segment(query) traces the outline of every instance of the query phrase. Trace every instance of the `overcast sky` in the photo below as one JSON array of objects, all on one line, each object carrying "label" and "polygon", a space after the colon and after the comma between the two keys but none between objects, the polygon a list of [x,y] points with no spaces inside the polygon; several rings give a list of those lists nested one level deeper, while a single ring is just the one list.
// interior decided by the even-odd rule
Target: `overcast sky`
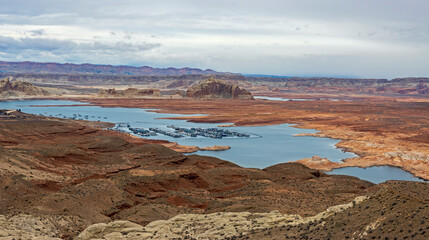
[{"label": "overcast sky", "polygon": [[429,1],[425,0],[232,0],[71,0],[0,0],[0,61],[15,61],[60,62],[165,67],[193,67],[243,73],[295,76],[342,76],[388,78],[410,76],[429,76]]}]

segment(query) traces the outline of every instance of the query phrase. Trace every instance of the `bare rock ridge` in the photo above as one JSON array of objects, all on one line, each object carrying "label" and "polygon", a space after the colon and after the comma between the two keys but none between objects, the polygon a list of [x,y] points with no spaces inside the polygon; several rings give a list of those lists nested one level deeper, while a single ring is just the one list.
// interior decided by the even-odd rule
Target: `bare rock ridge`
[{"label": "bare rock ridge", "polygon": [[113,238],[120,239],[181,239],[185,238],[196,239],[229,239],[247,235],[252,232],[264,230],[271,228],[278,227],[294,226],[324,219],[349,208],[366,200],[366,196],[360,196],[350,203],[333,206],[322,212],[317,215],[303,218],[299,215],[291,214],[283,214],[276,210],[266,213],[234,212],[222,212],[207,214],[181,214],[167,220],[160,220],[152,222],[144,227],[140,225],[127,221],[115,221],[107,224],[101,223],[92,225],[85,229],[77,238],[79,240],[102,239],[109,239]]},{"label": "bare rock ridge", "polygon": [[32,84],[27,82],[17,81],[11,81],[14,79],[11,77],[7,77],[0,81],[0,96],[3,97],[11,97],[32,96],[46,96],[51,95],[51,93],[43,88],[37,87]]},{"label": "bare rock ridge", "polygon": [[225,74],[227,75],[232,73],[222,73],[209,69],[203,70],[196,68],[162,68],[154,68],[146,66],[139,67],[127,66],[98,65],[92,64],[77,64],[65,63],[67,64],[53,63],[23,62],[10,62],[0,61],[0,72],[13,73],[51,73],[56,74],[60,73],[64,74],[85,74],[108,75],[167,75],[198,74],[202,75]]},{"label": "bare rock ridge", "polygon": [[260,240],[291,239],[429,239],[429,226],[428,222],[429,210],[429,184],[401,181],[389,181],[378,185],[378,190],[368,195],[364,201],[342,210],[325,219],[293,226],[268,228],[262,231],[257,231],[246,236],[235,238],[238,239],[256,239]]},{"label": "bare rock ridge", "polygon": [[245,89],[241,89],[238,85],[232,84],[234,85],[228,84],[224,81],[220,80],[211,77],[208,79],[203,81],[192,87],[188,88],[187,93],[187,97],[191,98],[206,99],[254,99],[250,92],[246,91]]},{"label": "bare rock ridge", "polygon": [[[297,214],[284,214],[276,210],[268,212],[251,212],[247,211],[237,212],[191,213],[179,214],[166,220],[159,220],[153,221],[144,226],[127,220],[117,220],[92,224],[81,231],[75,239],[79,240],[102,239],[233,239],[256,239],[260,240],[285,239],[429,239],[429,233],[428,217],[429,211],[428,184],[398,181],[390,181],[379,185],[370,193],[364,196],[359,196],[350,202],[332,206],[313,215],[304,217]],[[30,215],[19,214],[14,216],[8,216],[0,215],[0,237],[27,239],[58,239],[62,228],[66,227],[65,224],[76,224],[75,217],[58,215],[38,217]]]},{"label": "bare rock ridge", "polygon": [[100,96],[107,97],[142,97],[146,96],[161,97],[161,93],[159,89],[143,89],[129,88],[125,90],[117,90],[113,88],[112,89],[102,90],[99,93]]}]

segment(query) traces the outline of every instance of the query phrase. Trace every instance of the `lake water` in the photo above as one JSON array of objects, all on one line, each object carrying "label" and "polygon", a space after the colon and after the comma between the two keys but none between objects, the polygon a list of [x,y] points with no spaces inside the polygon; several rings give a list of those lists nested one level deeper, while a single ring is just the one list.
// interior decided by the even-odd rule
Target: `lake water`
[{"label": "lake water", "polygon": [[[275,164],[309,158],[315,155],[328,158],[332,161],[338,162],[346,158],[356,157],[354,153],[344,152],[334,146],[339,140],[306,136],[300,137],[293,137],[299,133],[314,133],[314,130],[309,130],[294,128],[288,124],[248,127],[231,127],[222,128],[239,132],[252,134],[250,138],[227,138],[217,139],[202,137],[173,138],[165,135],[159,135],[146,138],[159,139],[177,142],[182,145],[203,147],[217,145],[226,145],[232,148],[225,151],[200,151],[196,154],[216,157],[230,161],[244,167],[259,168],[264,168]],[[67,101],[45,100],[31,100],[27,101],[20,101],[0,102],[0,108],[13,109],[19,109],[27,113],[49,115],[60,117],[71,117],[75,114],[88,115],[88,120],[94,121],[98,120],[112,123],[127,122],[133,127],[143,128],[147,129],[152,127],[172,131],[166,126],[171,125],[187,128],[197,127],[204,128],[216,127],[220,124],[196,123],[179,120],[159,119],[162,118],[183,116],[185,115],[155,113],[144,109],[134,108],[104,108],[96,106],[84,106],[85,103]],[[399,180],[422,181],[401,169],[390,167],[383,167],[382,171],[377,168],[368,168],[363,171],[359,168],[347,168],[335,170],[331,173],[351,175],[373,182],[389,180]],[[74,104],[83,106],[48,106],[51,105],[72,105]],[[35,107],[31,105],[47,105],[40,107]]]},{"label": "lake water", "polygon": [[417,181],[423,181],[425,180],[415,178],[412,174],[403,170],[399,168],[392,167],[386,166],[377,166],[373,167],[364,168],[354,167],[349,167],[331,170],[333,171],[326,173],[330,174],[349,175],[358,177],[362,179],[370,179],[370,181],[376,183],[380,183],[386,181],[386,176],[392,176],[393,180]]},{"label": "lake water", "polygon": [[[311,101],[316,99],[290,99],[278,97],[259,96],[254,96],[255,99],[259,99],[275,101]],[[316,100],[326,100],[335,101],[339,101],[339,99],[335,98],[319,98]],[[351,101],[349,100],[343,100],[346,101]]]},{"label": "lake water", "polygon": [[288,99],[279,97],[275,97],[259,96],[254,96],[255,99],[261,99],[265,100],[280,101],[304,101],[313,100],[311,99]]}]

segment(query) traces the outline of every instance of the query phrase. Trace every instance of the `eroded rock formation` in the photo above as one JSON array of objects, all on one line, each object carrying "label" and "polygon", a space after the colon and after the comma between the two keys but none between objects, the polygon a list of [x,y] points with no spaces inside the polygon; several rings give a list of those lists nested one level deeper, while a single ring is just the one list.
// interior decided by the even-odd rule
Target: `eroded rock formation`
[{"label": "eroded rock formation", "polygon": [[32,84],[27,82],[17,81],[13,81],[13,77],[7,77],[0,81],[0,96],[5,98],[8,97],[34,96],[47,96],[51,95],[51,93],[43,88],[37,87]]},{"label": "eroded rock formation", "polygon": [[181,214],[167,220],[160,220],[152,222],[144,227],[140,225],[127,221],[116,221],[106,224],[103,223],[91,225],[78,236],[76,240],[105,239],[205,239],[225,239],[248,235],[252,232],[275,228],[290,226],[295,226],[321,220],[359,204],[366,200],[366,196],[359,196],[351,203],[333,206],[322,212],[314,216],[304,218],[298,215],[288,214],[283,214],[276,210],[266,213],[234,212],[221,212],[209,214]]},{"label": "eroded rock formation", "polygon": [[99,92],[99,96],[106,97],[125,97],[123,98],[132,97],[143,97],[148,96],[157,97],[161,97],[161,93],[159,89],[143,89],[129,88],[125,90],[117,90],[113,88],[112,89],[102,90]]},{"label": "eroded rock formation", "polygon": [[[75,239],[79,240],[102,239],[114,240],[119,239],[137,240],[142,239],[256,239],[264,240],[285,239],[429,239],[428,227],[429,201],[429,185],[424,183],[396,181],[391,181],[376,186],[368,195],[356,197],[353,201],[343,204],[332,206],[314,215],[305,217],[295,214],[284,214],[276,210],[262,213],[254,212],[218,212],[206,214],[180,214],[165,220],[159,220],[153,221],[144,226],[127,220],[117,220],[93,224],[80,231]],[[19,214],[12,216],[0,215],[0,239],[60,239],[55,237],[61,236],[61,229],[79,226],[79,218],[72,216],[57,215],[51,216],[36,216]]]},{"label": "eroded rock formation", "polygon": [[206,80],[201,82],[194,86],[190,87],[187,91],[187,97],[191,98],[204,99],[253,99],[251,93],[246,91],[245,89],[241,89],[238,85],[232,84],[234,85],[228,84],[224,81],[213,78],[210,78]]},{"label": "eroded rock formation", "polygon": [[377,190],[372,193],[362,202],[340,211],[328,218],[294,226],[280,227],[269,228],[236,238],[238,239],[276,240],[285,239],[397,239],[429,239],[429,226],[428,222],[429,208],[429,184],[425,183],[421,183],[398,181],[390,181],[379,185]]}]

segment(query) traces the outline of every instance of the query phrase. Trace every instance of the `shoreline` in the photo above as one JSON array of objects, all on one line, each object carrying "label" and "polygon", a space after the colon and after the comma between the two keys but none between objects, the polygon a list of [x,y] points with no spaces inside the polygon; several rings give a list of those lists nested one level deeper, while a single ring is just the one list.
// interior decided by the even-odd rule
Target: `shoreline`
[{"label": "shoreline", "polygon": [[[326,124],[322,124],[314,123],[317,118],[311,119],[295,118],[295,120],[278,117],[264,120],[260,119],[244,121],[242,117],[236,117],[233,115],[215,113],[199,108],[195,108],[194,105],[198,106],[202,104],[192,100],[178,100],[127,99],[57,98],[33,98],[33,100],[68,100],[88,103],[93,106],[107,107],[146,108],[157,108],[156,112],[160,113],[185,114],[207,114],[204,116],[185,116],[169,119],[184,120],[202,123],[223,123],[227,122],[234,126],[261,126],[282,124],[286,123],[302,129],[315,129],[318,133],[304,134],[297,134],[303,136],[324,137],[339,140],[335,147],[355,154],[359,157],[343,159],[340,163],[332,162],[310,162],[303,159],[295,161],[303,164],[311,168],[319,170],[334,169],[350,167],[359,167],[364,168],[376,166],[387,166],[399,168],[410,173],[415,177],[425,180],[429,180],[429,169],[424,168],[426,153],[421,154],[421,159],[414,157],[419,155],[409,155],[417,151],[413,151],[403,152],[402,149],[396,148],[394,144],[380,153],[371,149],[365,145],[373,145],[380,149],[387,145],[386,143],[382,144],[383,140],[372,136],[367,136],[357,133],[352,130],[340,125],[335,128]],[[221,101],[203,101],[203,103],[210,103],[215,106],[223,102],[232,105],[237,104],[242,106],[244,101],[238,101],[235,103],[219,100]],[[165,101],[170,103],[175,101],[183,103],[185,101],[189,107],[177,109],[177,105],[171,106],[166,106]],[[276,106],[281,105],[278,103],[273,103],[266,100],[254,101],[254,103],[264,103],[265,105]],[[290,104],[295,104],[302,105],[312,101],[291,102]],[[135,106],[137,102],[142,102],[146,102],[141,106]],[[122,100],[118,102],[110,103],[113,100]],[[322,114],[322,118],[330,119]],[[396,143],[400,143],[394,139],[390,139]],[[335,101],[334,104],[342,102]],[[388,150],[397,150],[395,151],[386,151]],[[304,113],[308,115],[312,113]],[[419,146],[420,150],[423,146]],[[165,103],[160,104],[160,101]]]}]

